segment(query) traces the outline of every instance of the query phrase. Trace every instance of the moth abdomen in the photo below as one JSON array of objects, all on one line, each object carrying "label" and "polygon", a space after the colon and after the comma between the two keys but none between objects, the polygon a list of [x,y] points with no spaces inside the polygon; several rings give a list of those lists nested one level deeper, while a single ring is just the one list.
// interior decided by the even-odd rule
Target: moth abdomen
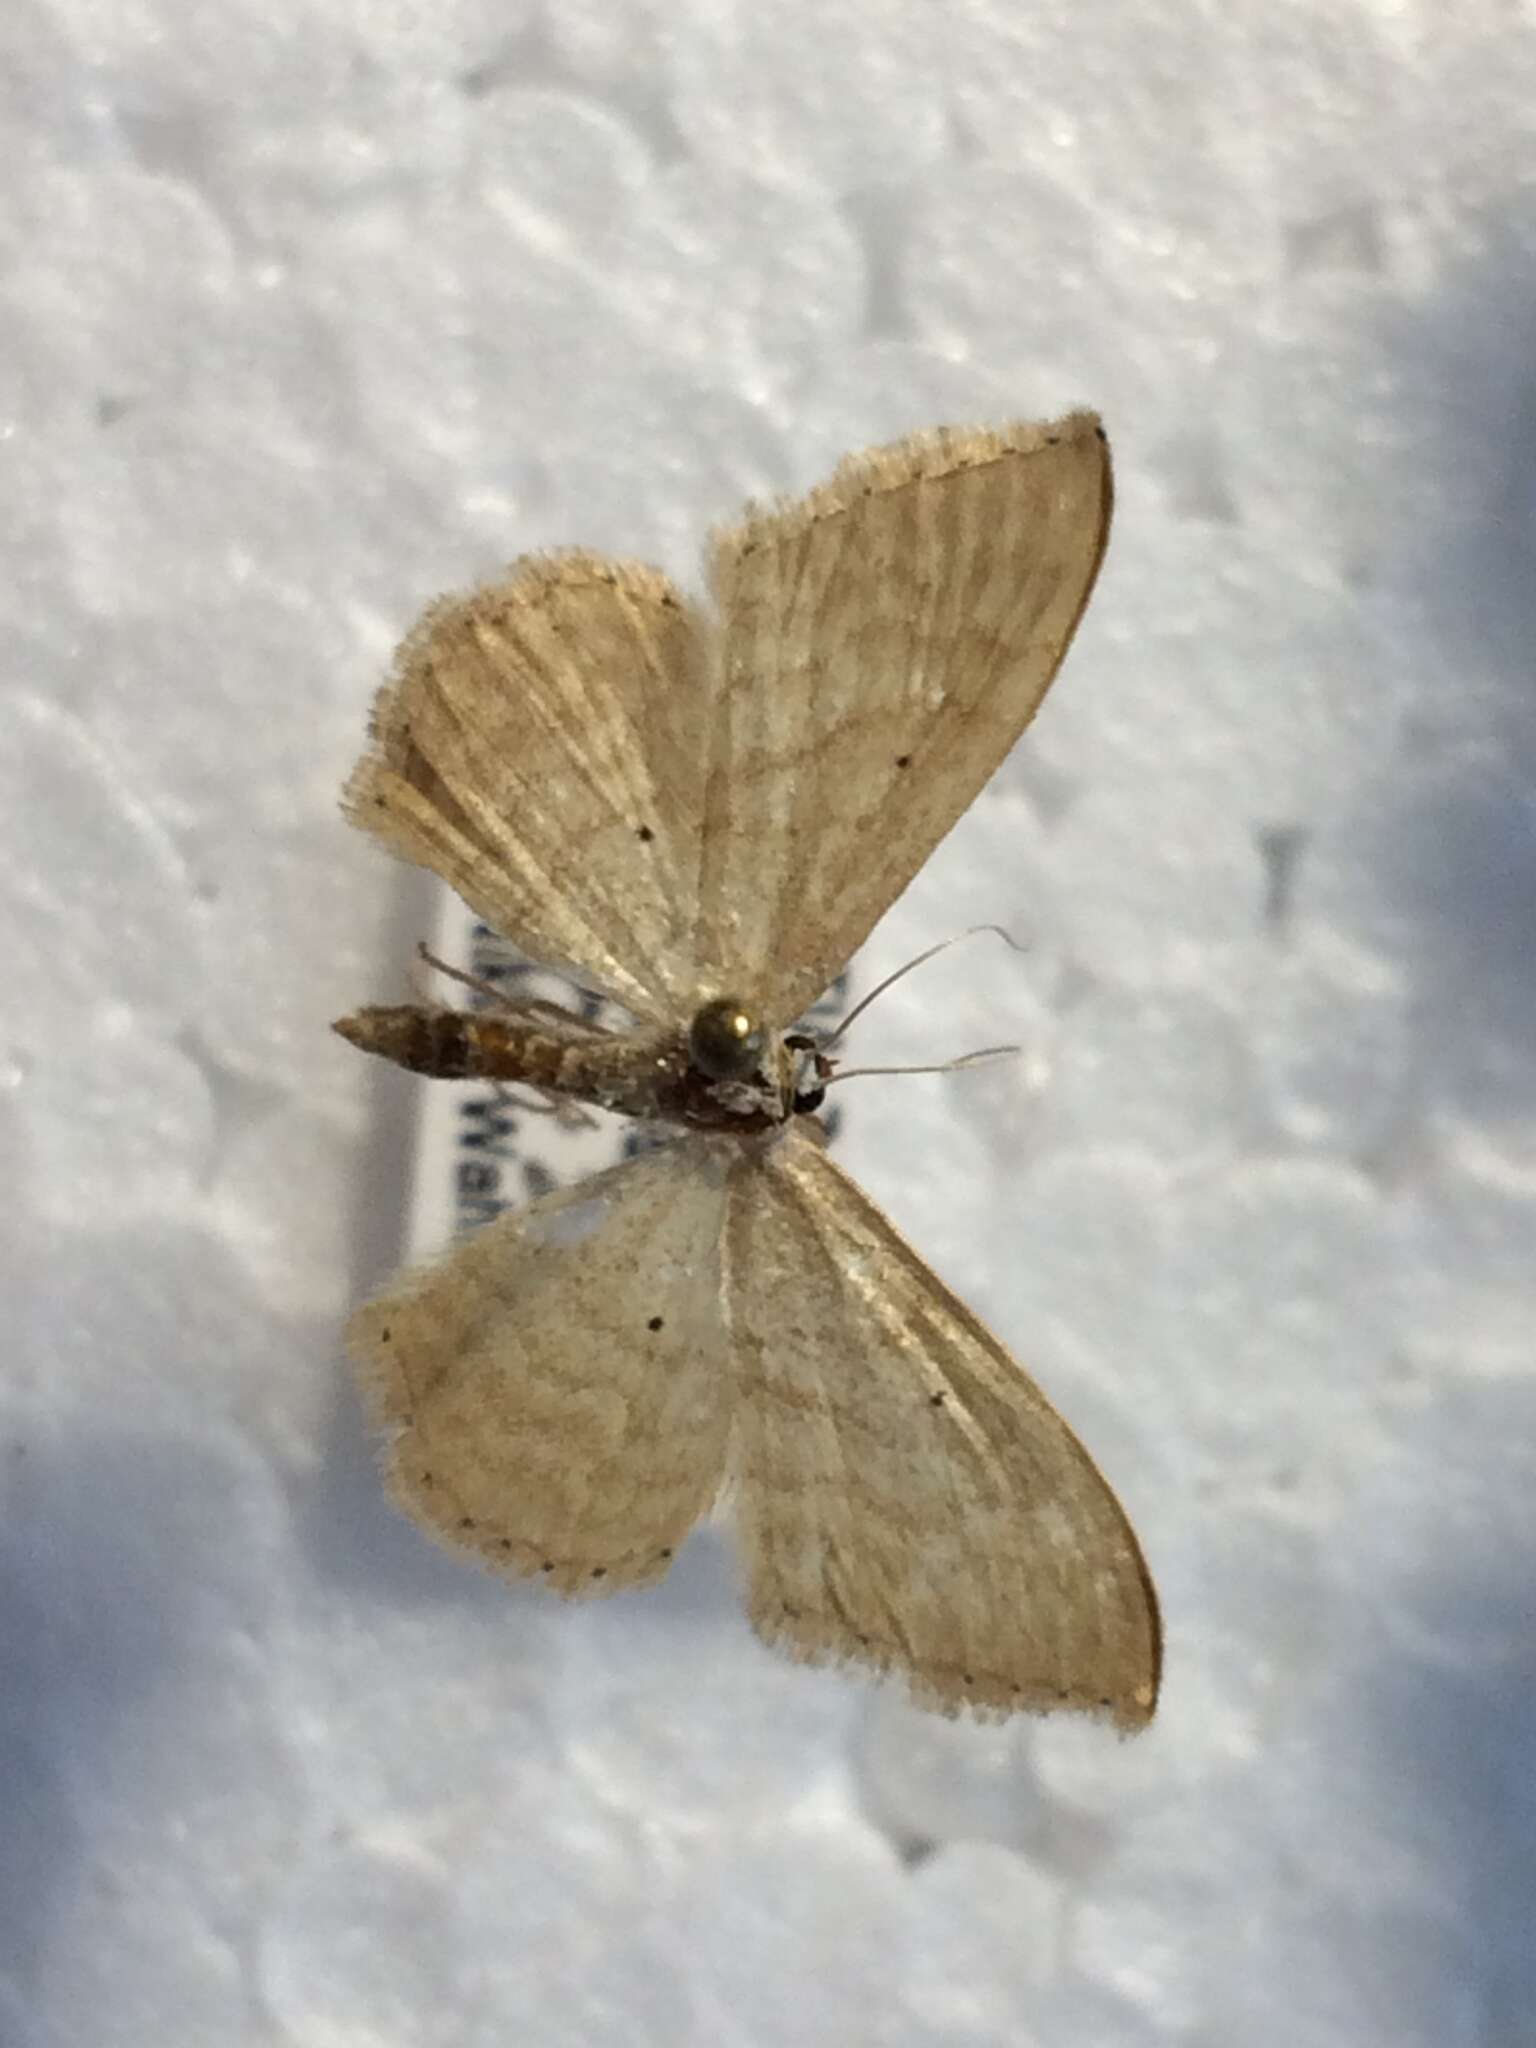
[{"label": "moth abdomen", "polygon": [[470,1027],[477,1021],[472,1014],[431,1009],[418,1005],[370,1006],[335,1021],[332,1028],[350,1043],[412,1072],[437,1078],[467,1078],[482,1072]]},{"label": "moth abdomen", "polygon": [[334,1023],[333,1028],[350,1043],[419,1075],[444,1079],[478,1079],[518,1083],[591,1099],[592,1043],[569,1039],[546,1025],[516,1017],[407,1004],[367,1007]]},{"label": "moth abdomen", "polygon": [[433,1078],[519,1084],[637,1117],[684,1120],[680,1098],[687,1058],[668,1041],[589,1034],[567,1035],[549,1023],[510,1013],[458,1011],[409,1004],[368,1007],[335,1022],[333,1028],[351,1043],[412,1072]]}]

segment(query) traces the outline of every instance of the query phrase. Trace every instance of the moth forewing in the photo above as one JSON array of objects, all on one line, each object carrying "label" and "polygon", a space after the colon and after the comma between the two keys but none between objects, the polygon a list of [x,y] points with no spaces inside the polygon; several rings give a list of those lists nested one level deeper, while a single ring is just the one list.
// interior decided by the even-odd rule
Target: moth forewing
[{"label": "moth forewing", "polygon": [[785,1023],[814,999],[846,962],[1007,755],[1043,699],[1088,601],[1107,540],[1113,497],[1108,447],[1096,415],[1081,412],[1046,426],[1023,422],[998,430],[940,430],[846,459],[826,485],[717,533],[711,548],[711,583],[721,616],[722,680],[714,713],[700,857],[697,949],[701,972]]},{"label": "moth forewing", "polygon": [[1106,1714],[1128,1731],[1144,1725],[1156,1707],[1161,1661],[1160,1617],[1150,1576],[1122,1506],[1071,1430],[995,1337],[955,1299],[856,1184],[796,1128],[772,1151],[742,1162],[731,1174],[724,1258],[725,1320],[736,1382],[729,1469],[748,1580],[751,1621],[764,1638],[809,1661],[849,1661],[904,1674],[918,1702],[951,1714],[963,1706],[988,1714],[1065,1707]]}]

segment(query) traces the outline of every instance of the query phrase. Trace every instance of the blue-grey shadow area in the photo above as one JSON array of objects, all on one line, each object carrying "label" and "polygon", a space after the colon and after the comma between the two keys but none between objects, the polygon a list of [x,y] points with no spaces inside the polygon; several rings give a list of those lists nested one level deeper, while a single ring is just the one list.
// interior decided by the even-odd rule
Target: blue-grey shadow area
[{"label": "blue-grey shadow area", "polygon": [[1389,504],[1380,525],[1392,537],[1362,592],[1362,602],[1399,606],[1415,644],[1443,670],[1443,687],[1427,696],[1374,771],[1369,817],[1353,840],[1375,881],[1385,919],[1412,935],[1407,966],[1423,999],[1426,1086],[1468,1095],[1479,1118],[1536,1119],[1536,348],[1536,240],[1523,220],[1484,221],[1477,254],[1452,274],[1435,301],[1386,316],[1381,337],[1384,382],[1403,393],[1396,422],[1420,475],[1444,479],[1444,518],[1417,525]]},{"label": "blue-grey shadow area", "polygon": [[[1461,1940],[1460,1981],[1439,1987],[1446,2007],[1465,2005],[1479,2015],[1478,2040],[1512,2043],[1536,2041],[1532,2016],[1536,2010],[1536,1786],[1530,1762],[1536,1743],[1536,1488],[1536,1456],[1526,1455],[1523,1493],[1506,1507],[1500,1547],[1459,1547],[1448,1529],[1445,1554],[1420,1574],[1411,1592],[1412,1624],[1437,1644],[1434,1658],[1391,1657],[1379,1684],[1360,1697],[1359,1764],[1390,1814],[1387,1832],[1417,1839],[1426,1862],[1435,1869],[1446,1918]],[[1361,1913],[1368,1918],[1379,1891],[1366,1858],[1361,1871]]]},{"label": "blue-grey shadow area", "polygon": [[0,1979],[9,1980],[22,2007],[34,2006],[38,1971],[58,1887],[65,1873],[80,1871],[86,1844],[58,1771],[60,1731],[74,1696],[94,1683],[88,1668],[60,1657],[59,1631],[38,1588],[28,1586],[14,1559],[14,1534],[0,1540],[0,1637],[6,1674],[0,1694]]},{"label": "blue-grey shadow area", "polygon": [[[186,1503],[216,1503],[227,1494],[228,1469],[185,1436],[160,1440],[149,1428],[94,1431],[75,1420],[50,1436],[13,1423],[3,1450],[10,1468],[0,1562],[0,1978],[9,1978],[24,2006],[34,2003],[42,1962],[55,1981],[63,1964],[47,1947],[62,1888],[78,1891],[104,1875],[91,1866],[97,1847],[88,1832],[92,1804],[111,1811],[124,1795],[113,1758],[125,1719],[155,1696],[193,1679],[215,1626],[237,1635],[260,1625],[232,1590],[176,1569],[178,1549],[198,1533],[188,1522]],[[217,1554],[220,1534],[208,1528],[208,1551]],[[189,1797],[207,1796],[210,1787],[191,1784]]]},{"label": "blue-grey shadow area", "polygon": [[[1536,247],[1527,211],[1484,220],[1476,253],[1449,276],[1433,303],[1420,298],[1383,318],[1380,371],[1384,387],[1405,392],[1395,421],[1426,473],[1445,480],[1446,518],[1419,531],[1387,508],[1381,524],[1396,536],[1361,593],[1365,602],[1401,604],[1425,653],[1443,667],[1443,684],[1374,767],[1368,816],[1351,839],[1378,894],[1384,925],[1403,934],[1399,962],[1418,994],[1422,1105],[1464,1107],[1518,1150],[1536,1129],[1536,348]],[[1411,1607],[1412,1627],[1438,1648],[1420,1661],[1394,1656],[1362,1699],[1362,1761],[1402,1822],[1448,1854],[1444,1895],[1467,1939],[1465,1993],[1481,2008],[1479,2040],[1536,2043],[1536,1794],[1536,1406],[1529,1387],[1462,1379],[1446,1365],[1460,1466],[1446,1497],[1413,1504],[1432,1527],[1444,1506],[1443,1540],[1424,1546],[1411,1584],[1383,1590]],[[1536,1339],[1536,1240],[1532,1244],[1532,1336]]]}]

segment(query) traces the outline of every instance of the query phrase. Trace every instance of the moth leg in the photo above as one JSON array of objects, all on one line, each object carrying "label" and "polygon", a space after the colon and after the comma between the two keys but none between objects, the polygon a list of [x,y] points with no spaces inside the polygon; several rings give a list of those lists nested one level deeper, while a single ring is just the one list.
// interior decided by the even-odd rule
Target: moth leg
[{"label": "moth leg", "polygon": [[502,1081],[491,1083],[497,1106],[514,1109],[529,1116],[548,1116],[557,1119],[565,1129],[598,1129],[598,1119],[582,1105],[539,1088],[533,1083],[519,1084],[529,1090],[530,1099],[514,1094],[510,1086]]},{"label": "moth leg", "polygon": [[419,941],[416,950],[418,959],[427,966],[443,976],[478,993],[488,1001],[501,1006],[506,998],[491,982],[452,965],[435,954],[424,941]]},{"label": "moth leg", "polygon": [[558,1004],[542,999],[514,1000],[492,982],[451,965],[432,952],[425,942],[418,942],[417,953],[420,960],[443,976],[478,993],[492,1006],[501,1011],[518,1015],[547,1018],[592,1037],[609,1035],[588,1020]]}]

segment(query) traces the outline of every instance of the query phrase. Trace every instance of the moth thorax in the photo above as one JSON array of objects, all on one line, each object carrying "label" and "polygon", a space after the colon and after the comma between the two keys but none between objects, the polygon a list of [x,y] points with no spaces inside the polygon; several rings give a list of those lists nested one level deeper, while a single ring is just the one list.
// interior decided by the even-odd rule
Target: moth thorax
[{"label": "moth thorax", "polygon": [[768,1045],[768,1031],[756,1015],[734,997],[720,997],[705,1004],[696,1012],[688,1031],[689,1060],[698,1071],[714,1081],[747,1081],[756,1076]]}]

